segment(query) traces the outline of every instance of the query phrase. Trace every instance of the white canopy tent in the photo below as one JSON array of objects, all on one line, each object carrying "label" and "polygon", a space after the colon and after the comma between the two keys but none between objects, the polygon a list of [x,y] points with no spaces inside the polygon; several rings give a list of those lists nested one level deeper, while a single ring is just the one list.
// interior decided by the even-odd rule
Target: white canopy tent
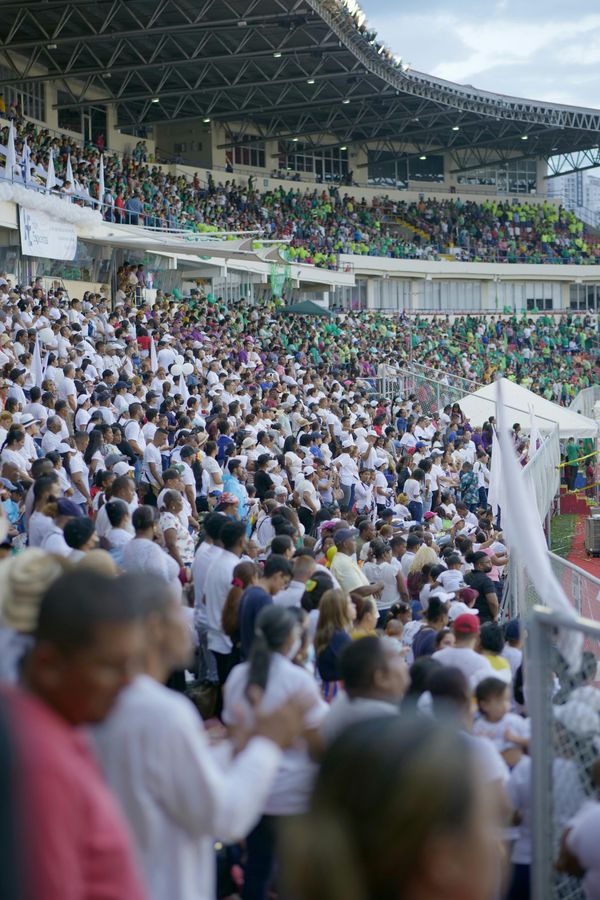
[{"label": "white canopy tent", "polygon": [[[505,407],[511,422],[519,422],[524,431],[528,431],[531,418],[530,410],[533,409],[540,432],[545,433],[553,430],[558,425],[560,439],[566,439],[572,436],[577,439],[598,437],[598,425],[594,420],[573,412],[570,408],[562,407],[507,379],[502,378],[502,393]],[[482,425],[491,416],[496,416],[496,404],[497,386],[495,382],[484,386],[474,393],[468,395],[459,401],[461,409],[473,426]]]}]

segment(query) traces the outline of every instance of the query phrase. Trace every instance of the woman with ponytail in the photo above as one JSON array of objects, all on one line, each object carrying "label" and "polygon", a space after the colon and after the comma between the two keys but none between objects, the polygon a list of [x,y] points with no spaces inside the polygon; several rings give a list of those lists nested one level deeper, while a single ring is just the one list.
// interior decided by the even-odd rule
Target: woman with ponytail
[{"label": "woman with ponytail", "polygon": [[283,891],[295,900],[487,900],[493,896],[499,858],[498,823],[486,802],[480,769],[469,742],[458,731],[435,722],[409,717],[389,716],[362,721],[349,727],[327,749],[314,787],[309,812],[301,821],[290,823],[283,833],[282,859]]},{"label": "woman with ponytail", "polygon": [[283,753],[281,763],[261,820],[247,838],[247,861],[244,887],[242,893],[243,900],[266,900],[274,868],[277,831],[280,819],[305,813],[316,769],[309,755],[309,746],[315,751],[320,745],[318,728],[328,708],[321,698],[315,681],[307,671],[293,662],[302,644],[302,611],[292,607],[282,607],[273,604],[265,607],[257,616],[254,640],[248,661],[234,668],[224,686],[223,721],[230,726],[242,726],[252,729],[256,720],[256,709],[267,714],[277,707],[300,697],[306,703],[304,738]]}]

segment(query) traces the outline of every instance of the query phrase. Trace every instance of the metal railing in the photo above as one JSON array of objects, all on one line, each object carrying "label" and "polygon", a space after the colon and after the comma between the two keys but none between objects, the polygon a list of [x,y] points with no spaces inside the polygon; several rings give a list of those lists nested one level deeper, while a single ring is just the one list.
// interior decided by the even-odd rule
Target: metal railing
[{"label": "metal railing", "polygon": [[[584,895],[581,880],[559,871],[560,843],[567,827],[573,827],[573,817],[581,817],[585,801],[596,800],[596,790],[591,777],[591,766],[598,758],[598,740],[600,736],[600,720],[596,711],[600,693],[596,685],[596,669],[600,655],[600,623],[578,616],[572,619],[535,604],[528,617],[525,668],[525,692],[528,711],[531,717],[530,762],[525,758],[524,765],[529,769],[529,783],[524,792],[530,795],[532,864],[532,900],[583,900]],[[563,639],[578,639],[584,643],[581,661],[573,668],[568,666],[560,651],[557,635]],[[569,840],[575,838],[569,849],[577,857],[577,825]],[[516,812],[530,812],[524,808]]]}]

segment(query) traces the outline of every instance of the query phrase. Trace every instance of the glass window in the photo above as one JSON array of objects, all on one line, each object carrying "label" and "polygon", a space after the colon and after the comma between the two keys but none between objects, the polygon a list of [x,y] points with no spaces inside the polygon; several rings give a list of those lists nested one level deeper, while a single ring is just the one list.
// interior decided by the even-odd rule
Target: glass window
[{"label": "glass window", "polygon": [[[45,122],[45,85],[42,81],[23,85],[13,85],[4,87],[0,95],[3,97],[7,110],[12,101],[16,102],[22,115],[27,118]],[[0,66],[0,78],[13,78],[15,74],[13,70],[6,66]]]},{"label": "glass window", "polygon": [[257,142],[250,144],[237,144],[233,149],[233,164],[249,167],[265,168],[265,142]]},{"label": "glass window", "polygon": [[285,142],[281,141],[278,148],[279,160],[279,168],[293,172],[313,174],[317,179],[324,181],[336,181],[348,175],[348,151],[335,146],[327,147],[314,147],[303,142]]},{"label": "glass window", "polygon": [[519,194],[535,192],[537,187],[537,165],[534,159],[514,159],[502,164],[486,166],[459,174],[457,178],[458,183],[465,186],[472,185],[489,186],[495,188],[497,193]]},{"label": "glass window", "polygon": [[388,151],[378,151],[368,150],[368,184],[379,185],[403,190],[408,188],[408,160]]}]

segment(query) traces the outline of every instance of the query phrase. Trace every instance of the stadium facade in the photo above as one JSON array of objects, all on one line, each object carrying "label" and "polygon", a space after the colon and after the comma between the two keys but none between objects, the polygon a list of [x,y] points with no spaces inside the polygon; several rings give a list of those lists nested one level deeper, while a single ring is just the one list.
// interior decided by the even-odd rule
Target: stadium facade
[{"label": "stadium facade", "polygon": [[[585,170],[599,163],[600,111],[509,97],[443,81],[412,70],[383,44],[353,0],[171,0],[5,2],[0,30],[0,88],[6,107],[15,99],[27,120],[82,141],[95,141],[102,133],[108,151],[127,153],[144,138],[150,158],[164,159],[168,169],[200,180],[251,179],[260,191],[276,186],[321,191],[331,184],[358,198],[388,197],[408,201],[432,197],[480,201],[490,198],[538,203],[549,202],[548,181],[557,174]],[[306,277],[304,265],[285,273],[292,288],[339,304],[390,309],[597,309],[600,302],[600,277],[595,266],[475,263],[341,256],[338,272]],[[182,259],[174,247],[168,269],[187,279],[203,279],[218,292],[258,294],[279,262],[271,250],[254,259],[255,271],[234,258],[228,263]],[[4,269],[15,255],[16,215],[3,203]],[[122,254],[133,241],[114,225],[109,233],[95,232],[96,248],[101,242]],[[90,235],[78,226],[83,249]]]}]

